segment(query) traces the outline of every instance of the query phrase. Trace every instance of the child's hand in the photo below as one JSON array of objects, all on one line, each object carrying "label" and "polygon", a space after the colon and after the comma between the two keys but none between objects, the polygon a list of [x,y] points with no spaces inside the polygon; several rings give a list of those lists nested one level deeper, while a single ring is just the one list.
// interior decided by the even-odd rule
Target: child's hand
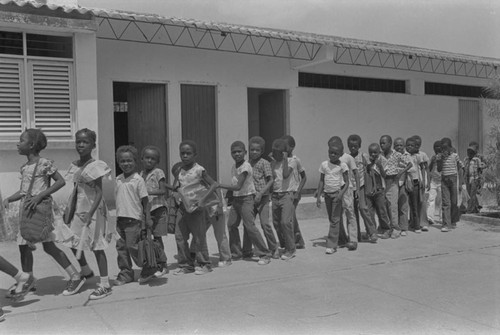
[{"label": "child's hand", "polygon": [[321,197],[319,196],[315,197],[317,198],[316,203],[317,208],[321,208]]},{"label": "child's hand", "polygon": [[275,159],[272,152],[270,152],[268,156],[271,160],[271,161],[275,161]]},{"label": "child's hand", "polygon": [[153,227],[153,222],[150,217],[148,218],[146,218],[146,226],[149,230],[150,229]]},{"label": "child's hand", "polygon": [[8,210],[9,206],[9,202],[8,199],[4,199],[2,203],[2,209],[7,210]]},{"label": "child's hand", "polygon": [[262,196],[263,195],[259,192],[255,195],[254,202],[257,205],[261,202]]},{"label": "child's hand", "polygon": [[29,211],[34,211],[36,207],[42,200],[42,198],[37,195],[28,199],[25,203],[25,209]]}]

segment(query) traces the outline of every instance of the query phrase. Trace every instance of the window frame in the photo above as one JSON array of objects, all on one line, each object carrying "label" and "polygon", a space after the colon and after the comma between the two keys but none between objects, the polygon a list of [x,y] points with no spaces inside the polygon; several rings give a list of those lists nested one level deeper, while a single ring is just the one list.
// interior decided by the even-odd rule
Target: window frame
[{"label": "window frame", "polygon": [[[77,126],[77,107],[77,102],[75,58],[75,37],[73,33],[61,33],[30,31],[22,31],[23,41],[23,55],[0,53],[0,60],[7,62],[18,62],[20,65],[19,69],[20,75],[19,81],[20,91],[21,119],[21,133],[14,135],[0,133],[0,142],[9,142],[18,141],[23,129],[28,128],[36,128],[34,107],[35,101],[35,89],[32,82],[33,74],[32,68],[33,64],[59,65],[64,65],[68,67],[68,74],[69,122],[69,128],[62,134],[58,134],[48,131],[47,138],[59,141],[71,140]],[[35,56],[27,56],[27,34],[59,36],[72,37],[72,58]],[[16,30],[1,28],[2,31],[20,32]],[[40,128],[45,132],[44,128]]]}]

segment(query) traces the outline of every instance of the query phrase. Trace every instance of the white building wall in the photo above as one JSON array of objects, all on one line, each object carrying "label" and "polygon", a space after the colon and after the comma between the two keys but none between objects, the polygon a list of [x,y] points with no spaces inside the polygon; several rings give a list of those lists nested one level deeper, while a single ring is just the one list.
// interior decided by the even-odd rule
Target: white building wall
[{"label": "white building wall", "polygon": [[235,140],[247,141],[248,136],[247,87],[282,89],[289,90],[289,129],[297,141],[296,154],[301,158],[309,176],[306,188],[315,188],[318,180],[317,169],[321,161],[326,159],[326,143],[329,137],[336,135],[344,139],[351,133],[358,133],[362,138],[364,151],[371,142],[377,142],[381,134],[406,137],[417,134],[423,137],[423,150],[431,154],[433,141],[446,136],[456,142],[458,125],[458,97],[424,96],[423,84],[425,80],[439,82],[470,85],[486,85],[485,80],[386,69],[346,66],[327,63],[304,69],[300,71],[345,75],[409,80],[411,94],[379,93],[307,88],[298,88],[298,71],[293,69],[290,60],[184,48],[140,44],[128,42],[97,40],[97,56],[99,107],[99,132],[101,157],[114,167],[114,139],[112,81],[164,83],[168,85],[168,115],[169,159],[171,163],[178,161],[178,145],[182,138],[180,123],[180,85],[185,83],[217,85],[218,170],[221,181],[228,183],[232,161],[229,151],[230,143]]}]

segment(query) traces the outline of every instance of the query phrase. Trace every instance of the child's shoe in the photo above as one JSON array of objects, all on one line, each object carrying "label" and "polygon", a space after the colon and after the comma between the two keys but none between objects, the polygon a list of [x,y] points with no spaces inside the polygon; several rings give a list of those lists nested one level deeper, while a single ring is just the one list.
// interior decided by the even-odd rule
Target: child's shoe
[{"label": "child's shoe", "polygon": [[276,248],[272,253],[272,258],[275,259],[279,259],[280,257],[280,253],[278,248]]},{"label": "child's shoe", "polygon": [[401,232],[396,230],[393,230],[391,234],[391,238],[394,239],[396,239],[400,237],[401,236]]},{"label": "child's shoe", "polygon": [[182,275],[192,273],[196,271],[191,267],[181,267],[177,269],[172,273],[175,275]]},{"label": "child's shoe", "polygon": [[124,285],[133,281],[134,280],[128,280],[124,277],[120,275],[118,275],[116,279],[114,281],[114,286],[120,286]]},{"label": "child's shoe", "polygon": [[206,265],[202,267],[196,267],[194,272],[196,276],[197,275],[203,275],[213,271],[209,266]]},{"label": "child's shoe", "polygon": [[421,229],[417,229],[413,231],[418,234],[422,233],[422,230]]},{"label": "child's shoe", "polygon": [[[15,294],[15,290],[17,286],[17,283],[15,283],[8,289],[6,294],[5,297],[8,298],[12,298]],[[36,282],[29,290],[29,292],[36,292]],[[24,285],[26,285],[25,283]]]},{"label": "child's shoe", "polygon": [[287,261],[295,257],[295,253],[292,253],[286,252],[282,255],[281,256],[281,260],[283,260]]},{"label": "child's shoe", "polygon": [[355,251],[357,248],[357,242],[348,242],[347,245],[347,249],[350,251]]},{"label": "child's shoe", "polygon": [[407,236],[407,232],[405,231],[401,231],[401,232],[400,236],[404,236],[403,237]]},{"label": "child's shoe", "polygon": [[421,229],[423,232],[427,232],[429,230],[427,226],[422,226]]},{"label": "child's shoe", "polygon": [[31,274],[30,274],[27,280],[23,281],[22,280],[18,282],[15,289],[14,288],[14,293],[11,297],[13,300],[18,301],[22,300],[30,291],[35,285],[36,281],[36,278]]},{"label": "child's shoe", "polygon": [[266,256],[262,257],[261,257],[258,262],[258,265],[266,265],[270,263],[271,261],[270,257]]},{"label": "child's shoe", "polygon": [[332,254],[336,252],[336,248],[326,248],[325,253],[328,254]]},{"label": "child's shoe", "polygon": [[111,287],[100,286],[96,289],[90,294],[89,299],[90,300],[96,300],[104,298],[108,296],[112,293],[111,291]]},{"label": "child's shoe", "polygon": [[230,260],[226,260],[228,261],[219,261],[218,263],[218,267],[222,268],[223,267],[227,267],[231,265],[232,265],[232,261]]},{"label": "child's shoe", "polygon": [[168,273],[168,269],[164,267],[162,269],[155,272],[154,277],[156,278],[160,278],[162,277]]},{"label": "child's shoe", "polygon": [[371,234],[368,239],[369,242],[372,243],[377,243],[378,239],[377,235],[375,234]]},{"label": "child's shoe", "polygon": [[385,231],[385,232],[377,234],[379,238],[384,239],[388,239],[392,236],[391,235],[390,231]]},{"label": "child's shoe", "polygon": [[441,230],[441,232],[449,232],[449,229],[446,227],[442,227]]},{"label": "child's shoe", "polygon": [[70,279],[67,283],[65,290],[61,293],[65,296],[67,296],[75,294],[79,291],[85,282],[86,281],[85,277],[80,277],[79,279],[73,280],[75,279]]}]

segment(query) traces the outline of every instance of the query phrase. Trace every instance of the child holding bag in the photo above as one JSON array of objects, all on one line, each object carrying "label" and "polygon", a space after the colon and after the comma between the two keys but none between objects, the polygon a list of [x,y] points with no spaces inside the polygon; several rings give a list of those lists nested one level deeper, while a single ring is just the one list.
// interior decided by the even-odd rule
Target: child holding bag
[{"label": "child holding bag", "polygon": [[[54,224],[52,207],[53,203],[50,196],[65,185],[65,181],[56,168],[53,161],[40,157],[40,152],[47,147],[47,138],[40,129],[26,129],[22,134],[17,145],[19,154],[27,157],[27,163],[21,167],[21,183],[20,190],[3,201],[5,208],[9,203],[21,200],[20,213],[20,234],[17,236],[21,259],[22,270],[33,275],[33,256],[32,252],[35,248],[35,243],[42,242],[44,251],[56,260],[56,261],[67,273],[70,278],[62,295],[71,295],[77,293],[82,286],[85,280],[71,263],[63,251],[58,248],[54,242],[57,236],[65,235],[64,229],[68,230],[67,226]],[[29,231],[25,229],[30,218],[42,216],[43,209],[46,217],[44,222],[50,222],[50,226],[43,236],[28,235]],[[50,180],[54,180],[54,184],[50,186]],[[26,236],[30,236],[28,241]]]},{"label": "child holding bag", "polygon": [[75,143],[80,159],[72,163],[69,168],[66,176],[72,178],[74,189],[65,212],[64,220],[75,236],[64,244],[70,248],[77,257],[82,270],[83,278],[91,278],[94,274],[89,268],[84,255],[82,251],[89,250],[93,251],[99,268],[100,282],[95,290],[90,294],[89,299],[94,300],[103,298],[111,294],[111,287],[109,282],[107,257],[104,251],[109,245],[112,237],[116,234],[115,230],[110,228],[108,220],[108,211],[102,195],[102,179],[110,174],[111,170],[104,161],[92,159],[92,151],[96,146],[96,133],[86,128],[77,131]]}]

